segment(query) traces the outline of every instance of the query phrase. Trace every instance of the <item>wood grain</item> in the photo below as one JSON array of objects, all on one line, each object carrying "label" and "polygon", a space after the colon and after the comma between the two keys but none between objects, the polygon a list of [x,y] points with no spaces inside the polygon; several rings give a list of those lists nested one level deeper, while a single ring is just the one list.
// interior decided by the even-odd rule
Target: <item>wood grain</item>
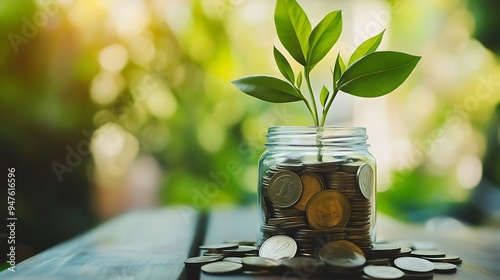
[{"label": "wood grain", "polygon": [[199,215],[190,208],[177,208],[135,211],[110,221],[87,233],[49,249],[17,265],[15,273],[4,271],[0,274],[0,279],[48,279],[53,280],[62,279],[66,280],[95,279],[178,279],[184,268],[183,261],[187,258],[196,235],[196,229]]}]

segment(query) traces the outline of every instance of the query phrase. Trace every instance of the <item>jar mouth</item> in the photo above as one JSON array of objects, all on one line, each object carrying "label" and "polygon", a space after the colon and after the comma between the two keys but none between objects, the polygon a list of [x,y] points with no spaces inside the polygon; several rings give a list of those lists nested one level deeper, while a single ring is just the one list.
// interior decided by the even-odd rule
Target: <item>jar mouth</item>
[{"label": "jar mouth", "polygon": [[287,145],[290,146],[322,146],[345,147],[361,149],[359,148],[368,148],[366,141],[368,137],[366,133],[366,128],[362,127],[336,126],[273,126],[268,129],[267,139],[268,141],[266,147]]}]

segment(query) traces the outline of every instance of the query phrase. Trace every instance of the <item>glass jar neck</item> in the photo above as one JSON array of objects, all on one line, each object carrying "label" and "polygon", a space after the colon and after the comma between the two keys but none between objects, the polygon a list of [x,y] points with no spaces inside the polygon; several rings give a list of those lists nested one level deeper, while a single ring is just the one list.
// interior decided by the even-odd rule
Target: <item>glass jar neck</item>
[{"label": "glass jar neck", "polygon": [[326,126],[322,127],[316,126],[278,126],[274,127],[270,127],[268,131],[266,147],[269,149],[278,148],[291,147],[313,148],[322,147],[334,149],[351,150],[366,150],[369,146],[365,141],[369,138],[366,134],[366,129],[362,127],[340,127]]}]

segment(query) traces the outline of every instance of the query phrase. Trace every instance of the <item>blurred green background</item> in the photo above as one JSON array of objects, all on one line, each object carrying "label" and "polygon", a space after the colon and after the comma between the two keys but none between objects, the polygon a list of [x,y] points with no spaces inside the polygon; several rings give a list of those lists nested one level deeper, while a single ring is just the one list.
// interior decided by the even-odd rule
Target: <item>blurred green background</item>
[{"label": "blurred green background", "polygon": [[[257,161],[263,151],[267,127],[275,125],[312,125],[303,104],[270,105],[243,95],[230,84],[231,80],[250,74],[280,75],[272,59],[272,45],[282,49],[275,32],[273,18],[275,0],[87,0],[0,1],[0,151],[3,174],[7,175],[7,167],[16,167],[17,260],[30,256],[127,210],[161,205],[188,204],[202,211],[219,204],[255,205],[257,186]],[[378,162],[378,210],[406,221],[424,222],[434,217],[450,216],[471,224],[499,225],[500,145],[500,77],[499,4],[496,0],[382,0],[336,1],[300,1],[314,25],[330,10],[343,9],[344,31],[330,57],[313,72],[313,83],[319,87],[330,80],[330,67],[339,51],[346,59],[361,41],[387,29],[380,49],[401,51],[424,57],[404,85],[388,96],[369,101],[341,94],[333,106],[327,124],[364,126],[368,129],[370,148]],[[7,244],[0,234],[2,252]],[[2,191],[2,203],[6,203],[6,191]],[[0,219],[5,220],[6,210],[1,210]]]}]

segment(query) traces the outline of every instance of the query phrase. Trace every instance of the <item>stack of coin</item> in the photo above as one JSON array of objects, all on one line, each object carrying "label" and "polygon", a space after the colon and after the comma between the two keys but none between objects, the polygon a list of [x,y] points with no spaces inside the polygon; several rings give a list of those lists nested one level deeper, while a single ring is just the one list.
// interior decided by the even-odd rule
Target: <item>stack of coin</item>
[{"label": "stack of coin", "polygon": [[254,246],[244,245],[240,245],[236,243],[223,243],[225,244],[205,245],[199,246],[200,249],[207,250],[203,254],[203,256],[236,257],[252,256],[257,254],[257,248]]},{"label": "stack of coin", "polygon": [[372,225],[372,207],[371,198],[373,190],[373,171],[368,164],[358,164],[346,161],[303,163],[296,161],[292,163],[283,163],[270,167],[261,179],[261,199],[262,218],[261,231],[263,240],[275,235],[287,235],[295,238],[298,246],[298,254],[305,256],[317,256],[319,249],[328,242],[345,239],[354,243],[364,252],[370,252],[372,245],[371,231]]}]

